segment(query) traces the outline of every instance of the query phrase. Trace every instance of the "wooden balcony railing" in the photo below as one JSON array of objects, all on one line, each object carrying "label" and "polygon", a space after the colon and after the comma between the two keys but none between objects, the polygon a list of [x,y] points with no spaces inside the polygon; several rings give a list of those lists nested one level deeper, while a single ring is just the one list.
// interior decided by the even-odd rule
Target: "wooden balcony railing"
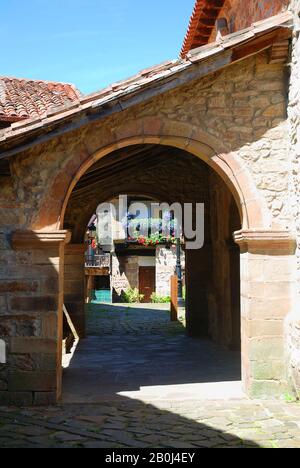
[{"label": "wooden balcony railing", "polygon": [[91,268],[91,267],[100,268],[110,268],[110,254],[101,254],[103,255],[86,256],[85,259],[85,266]]}]

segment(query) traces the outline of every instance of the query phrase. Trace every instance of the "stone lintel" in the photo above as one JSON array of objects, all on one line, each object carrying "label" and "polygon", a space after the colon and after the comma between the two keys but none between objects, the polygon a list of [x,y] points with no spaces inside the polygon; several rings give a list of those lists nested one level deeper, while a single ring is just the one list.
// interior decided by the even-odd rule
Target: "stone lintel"
[{"label": "stone lintel", "polygon": [[250,252],[269,252],[276,251],[286,255],[291,255],[295,253],[296,245],[296,240],[292,233],[288,231],[254,229],[252,230],[241,230],[234,233],[234,240],[240,247],[243,252],[249,251]]},{"label": "stone lintel", "polygon": [[50,247],[58,246],[62,243],[66,244],[70,241],[71,237],[70,231],[64,230],[58,231],[15,231],[12,236],[12,245],[15,250],[42,249],[47,249]]}]

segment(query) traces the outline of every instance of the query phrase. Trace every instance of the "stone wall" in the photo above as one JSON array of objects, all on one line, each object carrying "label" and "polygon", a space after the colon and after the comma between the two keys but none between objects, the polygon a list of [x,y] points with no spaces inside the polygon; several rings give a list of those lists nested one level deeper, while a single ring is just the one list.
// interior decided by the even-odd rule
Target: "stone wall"
[{"label": "stone wall", "polygon": [[66,187],[76,174],[78,165],[89,159],[100,148],[113,143],[120,139],[138,135],[173,135],[204,141],[206,138],[218,154],[232,153],[239,161],[247,167],[257,189],[270,208],[270,214],[284,227],[291,223],[286,212],[288,203],[287,185],[289,178],[289,168],[286,157],[289,141],[288,137],[286,108],[288,87],[286,68],[283,64],[268,64],[268,53],[263,53],[226,68],[221,72],[215,73],[196,82],[167,93],[101,121],[87,125],[78,131],[74,131],[28,150],[13,159],[12,164],[13,179],[7,190],[13,191],[17,198],[14,203],[18,207],[15,212],[5,213],[6,225],[16,224],[19,220],[20,226],[38,228],[49,222],[55,212],[55,200],[49,199],[49,191],[51,186],[58,200],[66,194]]},{"label": "stone wall", "polygon": [[119,256],[116,254],[112,254],[112,273],[111,282],[113,294],[113,302],[122,302],[122,293],[130,288],[134,289],[139,287],[139,261],[138,256]]},{"label": "stone wall", "polygon": [[[170,282],[171,276],[175,274],[177,256],[176,258],[176,248],[175,246],[170,249],[161,246],[156,249],[156,292],[159,296],[166,297],[171,295],[170,288]],[[182,251],[181,262],[182,268],[184,272],[185,266],[185,255]]]},{"label": "stone wall", "polygon": [[[117,116],[107,119],[107,124],[91,125],[90,130],[81,136],[92,153],[104,141],[111,140],[109,126],[115,129],[115,136],[136,135],[144,125],[144,132],[154,133],[158,129],[165,134],[172,133],[179,136],[189,134],[192,138],[203,137],[203,132],[217,142],[219,153],[232,153],[248,170],[255,186],[265,203],[270,226],[279,226],[289,229],[291,222],[288,189],[290,169],[289,161],[287,157],[289,142],[287,114],[288,70],[283,64],[268,64],[268,53],[262,53],[191,85],[186,86],[149,101],[135,111],[124,111],[124,121],[120,123]],[[162,182],[158,187],[163,187],[163,180],[169,180],[167,171],[158,177]],[[141,181],[147,188],[149,179],[145,177]],[[120,187],[126,186],[127,178],[122,182]],[[75,144],[67,141],[63,145]],[[105,185],[101,190],[105,192]]]},{"label": "stone wall", "polygon": [[300,21],[299,17],[300,9],[300,0],[292,0],[291,7],[295,15],[295,23],[296,27],[294,33],[292,47],[291,76],[290,83],[289,106],[290,135],[291,141],[290,152],[292,160],[292,171],[290,183],[291,207],[292,216],[294,221],[294,227],[297,237],[297,251],[296,256],[297,260],[296,269],[296,276],[295,295],[297,299],[295,304],[295,308],[289,317],[287,322],[288,350],[291,365],[290,370],[290,376],[294,385],[300,389],[300,34]]},{"label": "stone wall", "polygon": [[[249,27],[253,23],[273,16],[280,13],[282,11],[287,8],[290,0],[226,0],[224,6],[220,12],[219,18],[226,18],[229,28],[229,34]],[[216,31],[214,30],[210,38],[210,42],[214,41],[216,37]]]},{"label": "stone wall", "polygon": [[5,404],[53,404],[60,395],[61,389],[57,382],[60,382],[61,366],[61,348],[57,344],[62,342],[62,324],[63,284],[64,258],[62,245],[64,234],[59,237],[48,233],[38,236],[32,233],[16,235],[10,239],[2,232],[2,268],[0,286],[0,337],[5,341],[7,349],[7,361],[5,365],[0,365],[0,403]]}]

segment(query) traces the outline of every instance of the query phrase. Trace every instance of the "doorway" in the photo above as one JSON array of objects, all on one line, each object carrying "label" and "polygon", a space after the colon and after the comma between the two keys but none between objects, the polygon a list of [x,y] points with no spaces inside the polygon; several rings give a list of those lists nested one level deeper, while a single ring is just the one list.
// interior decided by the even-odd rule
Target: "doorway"
[{"label": "doorway", "polygon": [[155,267],[139,267],[139,292],[143,297],[141,302],[144,303],[150,303],[152,294],[155,292],[156,288],[156,271]]}]

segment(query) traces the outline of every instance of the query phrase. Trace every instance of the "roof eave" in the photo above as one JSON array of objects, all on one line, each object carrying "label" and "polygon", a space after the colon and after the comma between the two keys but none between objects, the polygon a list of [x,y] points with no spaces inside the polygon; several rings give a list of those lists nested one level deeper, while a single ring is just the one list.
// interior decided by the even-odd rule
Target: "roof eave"
[{"label": "roof eave", "polygon": [[3,149],[0,155],[0,159],[12,156],[33,146],[44,142],[49,139],[77,129],[91,122],[100,120],[176,88],[194,80],[202,78],[240,60],[272,47],[276,42],[289,39],[292,33],[292,16],[285,14],[256,24],[246,30],[228,36],[222,41],[207,45],[191,51],[184,60],[179,60],[175,62],[168,62],[168,66],[165,70],[161,65],[157,73],[146,78],[143,73],[137,76],[135,81],[131,79],[119,84],[115,89],[107,90],[82,98],[79,104],[74,104],[61,109],[55,109],[43,119],[28,120],[15,124],[0,133],[0,145]]},{"label": "roof eave", "polygon": [[[202,21],[206,21],[210,19],[212,24],[209,26],[205,24],[206,35],[209,28],[211,33],[212,33],[215,23],[220,12],[225,3],[225,0],[204,0],[198,0],[195,5],[184,40],[180,54],[181,58],[185,58],[189,51],[197,47],[195,43],[195,38],[197,34],[201,35],[201,30],[200,26]],[[208,44],[210,36],[208,34],[202,44],[203,45]]]}]

